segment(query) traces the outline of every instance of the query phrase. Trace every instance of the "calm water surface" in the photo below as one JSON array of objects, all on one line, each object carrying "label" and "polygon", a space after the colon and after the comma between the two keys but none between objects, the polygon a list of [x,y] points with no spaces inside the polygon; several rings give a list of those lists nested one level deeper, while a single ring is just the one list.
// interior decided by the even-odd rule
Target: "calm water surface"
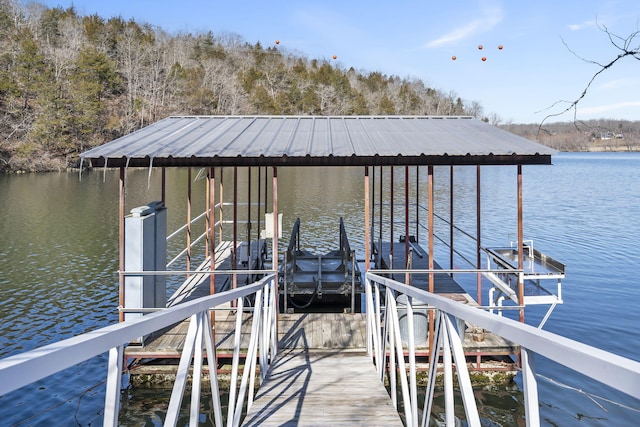
[{"label": "calm water surface", "polygon": [[[0,177],[0,358],[15,354],[117,322],[117,171],[84,173],[80,181],[77,173],[30,174]],[[640,361],[640,310],[636,309],[640,295],[640,250],[640,153],[557,154],[553,166],[528,166],[524,168],[525,238],[534,240],[536,248],[567,264],[567,277],[563,282],[564,304],[557,307],[544,328],[568,337]],[[356,242],[362,239],[362,170],[280,169],[279,174],[279,207],[284,216],[284,230],[289,230],[296,217],[302,217],[303,246],[333,249],[337,235],[337,217],[344,216],[352,244],[362,253]],[[101,425],[107,355],[104,355],[0,398],[1,425]],[[640,403],[545,360],[538,359],[538,370],[545,377],[539,380],[543,425],[632,426],[640,416]],[[516,238],[515,167],[483,168],[482,185],[483,244],[503,246]],[[123,393],[122,425],[161,425],[170,393],[128,390]],[[485,425],[522,425],[521,393],[517,390],[479,391]],[[455,223],[470,232],[475,231],[475,168],[456,168],[454,179],[457,197]],[[159,198],[159,173],[132,170],[128,172],[127,209]],[[169,229],[174,229],[186,218],[184,195],[185,170],[167,172]],[[448,216],[448,168],[436,168],[436,213]],[[527,321],[536,325],[547,311],[544,307],[527,307]],[[437,247],[436,256],[443,266],[448,264],[447,248]],[[425,170],[416,179],[414,171],[411,180],[419,180],[421,191],[426,190]],[[200,213],[205,203],[196,197],[193,210]],[[194,194],[200,194],[204,181],[194,181]],[[210,409],[203,407],[203,422],[211,421]],[[446,225],[436,222],[435,231],[446,234]],[[397,170],[396,182],[401,183],[404,171]],[[463,260],[455,259],[456,267],[466,267]],[[473,260],[471,243],[467,249]]]}]

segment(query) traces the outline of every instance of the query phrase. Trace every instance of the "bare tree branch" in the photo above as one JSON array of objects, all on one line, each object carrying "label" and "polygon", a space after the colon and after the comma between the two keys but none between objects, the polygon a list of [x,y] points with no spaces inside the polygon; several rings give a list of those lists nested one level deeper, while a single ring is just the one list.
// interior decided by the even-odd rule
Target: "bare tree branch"
[{"label": "bare tree branch", "polygon": [[603,73],[615,64],[625,58],[630,57],[640,61],[640,34],[640,30],[637,30],[626,37],[622,37],[613,33],[605,25],[598,25],[598,28],[605,33],[611,43],[619,52],[614,58],[607,63],[602,63],[582,57],[572,50],[563,39],[562,42],[573,55],[585,62],[596,65],[600,68],[591,78],[588,82],[580,95],[574,101],[567,101],[565,100],[556,102],[546,109],[540,111],[545,111],[553,108],[559,104],[568,103],[569,105],[561,111],[553,114],[548,114],[541,122],[538,129],[538,134],[543,125],[548,119],[562,115],[573,110],[574,124],[578,122],[577,117],[577,105],[587,94],[595,80]]}]

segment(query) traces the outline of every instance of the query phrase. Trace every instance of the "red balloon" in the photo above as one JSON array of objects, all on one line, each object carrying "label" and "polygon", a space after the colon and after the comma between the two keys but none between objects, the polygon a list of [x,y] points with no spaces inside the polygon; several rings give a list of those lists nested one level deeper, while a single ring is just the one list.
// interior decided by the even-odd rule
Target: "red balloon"
[{"label": "red balloon", "polygon": [[486,61],[487,58],[485,57],[483,57],[481,58],[483,62]]},{"label": "red balloon", "polygon": [[452,56],[451,58],[454,62],[457,58],[456,56]]},{"label": "red balloon", "polygon": [[478,45],[478,49],[481,50],[483,49],[483,45],[479,44],[481,45]]}]

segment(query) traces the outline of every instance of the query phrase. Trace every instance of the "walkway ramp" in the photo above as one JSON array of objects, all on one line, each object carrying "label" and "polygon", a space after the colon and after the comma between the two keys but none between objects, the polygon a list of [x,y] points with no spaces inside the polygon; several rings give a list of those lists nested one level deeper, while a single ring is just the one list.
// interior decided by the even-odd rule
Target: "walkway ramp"
[{"label": "walkway ramp", "polygon": [[261,385],[254,402],[244,421],[243,426],[371,426],[375,425],[394,426],[403,426],[402,422],[398,413],[392,404],[390,396],[378,378],[374,367],[366,353],[340,350],[328,351],[295,348],[281,350],[271,367],[265,382]]}]

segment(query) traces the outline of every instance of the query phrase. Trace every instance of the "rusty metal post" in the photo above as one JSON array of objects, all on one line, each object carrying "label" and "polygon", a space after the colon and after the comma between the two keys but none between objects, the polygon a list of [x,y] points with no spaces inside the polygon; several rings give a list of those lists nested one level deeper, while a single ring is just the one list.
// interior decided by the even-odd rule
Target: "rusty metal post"
[{"label": "rusty metal post", "polygon": [[161,197],[162,203],[166,205],[166,168],[162,166],[161,171]]},{"label": "rusty metal post", "polygon": [[[522,170],[522,166],[520,163],[517,167],[517,190],[518,230],[518,269],[522,270],[524,268],[523,249],[523,191]],[[524,292],[523,273],[518,273],[518,302],[521,307],[524,307]],[[519,318],[520,322],[524,323],[524,308],[520,308],[519,313]]]},{"label": "rusty metal post", "polygon": [[[215,215],[215,169],[211,166],[209,169],[209,194],[208,196],[209,204],[208,208],[209,212],[209,242],[210,270],[216,270],[215,261],[215,221],[214,223]],[[215,294],[215,274],[210,274],[210,295]],[[215,319],[212,315],[212,321]]]},{"label": "rusty metal post", "polygon": [[[233,234],[232,266],[233,271],[237,269],[237,262],[238,256],[237,254],[238,246],[237,225],[238,219],[238,167],[234,165],[233,172],[233,226],[232,230]],[[237,274],[233,273],[232,288],[235,289],[237,288]],[[235,307],[237,303],[234,301],[232,305]]]},{"label": "rusty metal post", "polygon": [[252,227],[251,220],[251,188],[252,190],[251,183],[251,167],[247,167],[247,173],[248,177],[247,178],[248,185],[247,190],[247,224],[246,235],[248,248],[247,259],[249,260],[249,264],[247,266],[248,269],[252,269],[251,260],[252,253],[251,246],[251,231]]},{"label": "rusty metal post", "polygon": [[[409,262],[409,204],[409,167],[405,165],[405,253],[404,268],[408,270]],[[405,284],[410,284],[410,279],[409,281],[410,275],[408,271],[405,274]]]},{"label": "rusty metal post", "polygon": [[[428,245],[428,261],[430,270],[434,269],[434,232],[433,228],[434,222],[434,167],[430,164],[428,167]],[[435,314],[433,310],[429,310],[429,349],[433,349],[434,341],[434,330]],[[429,292],[434,293],[435,289],[434,274],[430,272],[429,277]]]},{"label": "rusty metal post", "polygon": [[192,170],[190,166],[187,171],[187,177],[188,181],[187,186],[187,217],[186,240],[186,268],[189,272],[191,268],[191,220],[192,211],[191,213],[192,203],[192,186],[191,182],[192,178]]},{"label": "rusty metal post", "polygon": [[[392,264],[394,259],[393,257],[394,239],[394,181],[394,168],[392,165],[390,168],[390,228],[390,254],[392,258]],[[390,268],[392,269],[395,267],[391,264]]]},{"label": "rusty metal post", "polygon": [[273,166],[273,193],[272,197],[273,201],[273,220],[274,222],[273,227],[274,235],[272,241],[272,267],[275,272],[276,304],[276,313],[279,313],[279,297],[278,274],[278,237],[279,233],[278,222],[278,190],[277,167]]},{"label": "rusty metal post", "polygon": [[223,213],[224,207],[223,205],[224,197],[223,170],[224,169],[220,168],[219,187],[219,214],[218,225],[219,231],[218,233],[219,243],[223,242]]},{"label": "rusty metal post", "polygon": [[[383,236],[383,166],[380,166],[380,170],[379,197],[380,200],[379,205],[379,239],[381,243]],[[379,248],[379,251],[382,251],[382,248]]]},{"label": "rusty metal post", "polygon": [[[482,269],[481,244],[481,172],[480,165],[476,165],[476,170],[476,218],[476,235],[477,239],[476,241],[477,269]],[[482,275],[478,271],[477,276],[477,301],[479,305],[482,305]]]},{"label": "rusty metal post", "polygon": [[367,272],[370,268],[371,247],[370,236],[370,192],[369,171],[369,167],[365,165],[364,190],[364,215],[365,213],[364,223],[365,231],[364,229],[365,241],[365,269]]},{"label": "rusty metal post", "polygon": [[[450,269],[453,269],[454,263],[454,200],[454,167],[452,164],[450,167],[450,172],[449,205],[450,209],[449,228],[450,236],[449,247],[450,265]],[[453,276],[453,274],[450,275]]]},{"label": "rusty metal post", "polygon": [[[125,215],[125,178],[126,176],[124,167],[120,167],[119,184],[119,269],[119,307],[124,308],[124,288],[124,262],[125,258],[124,249],[124,237]],[[119,321],[124,322],[124,311],[119,311]]]},{"label": "rusty metal post", "polygon": [[417,242],[420,241],[419,237],[420,231],[419,226],[420,228],[420,217],[419,200],[420,190],[419,179],[420,173],[419,166],[416,166],[416,181],[415,207],[416,212],[415,213],[416,216],[415,221],[415,237]]}]

